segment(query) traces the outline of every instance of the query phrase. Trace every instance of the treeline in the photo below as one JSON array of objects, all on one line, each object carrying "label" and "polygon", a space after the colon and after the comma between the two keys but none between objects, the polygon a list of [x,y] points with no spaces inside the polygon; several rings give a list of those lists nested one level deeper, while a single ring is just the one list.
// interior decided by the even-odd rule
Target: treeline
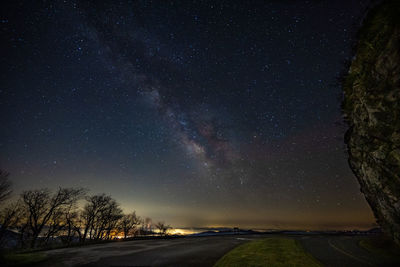
[{"label": "treeline", "polygon": [[5,242],[10,231],[17,233],[19,246],[33,248],[39,246],[45,246],[55,240],[59,240],[66,245],[76,242],[84,242],[96,240],[109,240],[117,238],[125,238],[141,235],[156,234],[152,229],[157,229],[157,235],[167,235],[169,226],[161,222],[153,225],[151,218],[142,219],[133,211],[128,214],[124,214],[118,202],[107,194],[88,195],[87,190],[80,188],[60,188],[53,192],[47,189],[23,191],[18,198],[7,203],[5,201],[11,194],[11,185],[8,179],[8,174],[0,170],[0,202],[1,207],[0,214],[0,245]]}]

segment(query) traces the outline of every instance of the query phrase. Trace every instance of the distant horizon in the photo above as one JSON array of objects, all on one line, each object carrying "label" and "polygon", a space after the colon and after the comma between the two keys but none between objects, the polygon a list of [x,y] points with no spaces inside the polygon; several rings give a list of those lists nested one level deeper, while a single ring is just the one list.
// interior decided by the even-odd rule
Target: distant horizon
[{"label": "distant horizon", "polygon": [[226,226],[204,227],[170,227],[173,229],[184,229],[188,230],[192,229],[201,230],[211,230],[232,229],[237,228],[241,230],[265,231],[336,231],[357,230],[361,230],[363,231],[372,229],[376,228],[380,228],[380,226],[378,225],[369,225],[371,226],[363,225],[365,226],[359,225],[354,225],[353,227],[351,226],[343,226],[343,228],[295,228],[297,227],[287,228],[283,227],[279,228],[280,227],[274,228],[252,227]]},{"label": "distant horizon", "polygon": [[356,224],[336,226],[333,224],[330,226],[319,226],[321,227],[315,226],[316,227],[308,226],[276,226],[272,227],[262,226],[257,226],[253,227],[249,226],[229,225],[207,226],[189,227],[191,226],[184,227],[180,227],[170,226],[174,229],[194,229],[198,230],[199,229],[209,230],[216,229],[214,230],[223,229],[229,229],[238,228],[244,230],[266,230],[264,231],[271,230],[287,230],[291,231],[291,230],[295,231],[299,230],[308,231],[330,231],[335,230],[339,231],[346,230],[367,230],[381,227],[377,224]]},{"label": "distant horizon", "polygon": [[[331,229],[302,229],[290,228],[286,229],[274,228],[245,228],[237,227],[240,230],[247,231],[251,231],[263,233],[285,232],[285,231],[292,232],[336,232],[359,231],[368,231],[376,228],[380,228],[377,224],[376,226],[372,226],[368,228],[359,228]],[[187,235],[197,234],[205,232],[219,232],[225,230],[232,230],[236,227],[198,227],[200,228],[194,227],[186,227],[178,228],[172,227],[170,230],[170,234]]]},{"label": "distant horizon", "polygon": [[[151,218],[154,224],[159,221],[165,222],[168,226],[169,225],[174,229],[205,229],[232,228],[237,227],[241,229],[254,230],[259,229],[268,230],[311,230],[309,231],[351,230],[355,229],[362,230],[368,230],[377,227],[376,221],[373,216],[372,211],[363,218],[357,217],[360,221],[347,221],[335,222],[334,220],[330,220],[326,218],[320,217],[321,222],[308,223],[303,221],[302,223],[299,221],[289,220],[281,221],[277,219],[271,219],[271,221],[262,224],[240,223],[240,219],[236,225],[234,222],[230,223],[208,223],[204,225],[190,225],[184,226],[178,222],[165,220],[168,216],[159,215],[155,217],[151,212],[146,214],[145,212],[142,215],[141,211],[145,211],[148,209],[141,207],[140,203],[137,203],[136,208],[130,209],[125,207],[117,198],[116,201],[121,204],[121,208],[127,213],[134,211],[142,218]],[[11,199],[16,199],[23,190],[14,190]],[[184,219],[191,221],[195,220],[191,216]],[[51,190],[53,189],[47,187],[43,187],[41,188],[30,188],[33,189],[40,189],[47,188]],[[89,189],[88,195],[92,195],[96,192],[92,193]],[[79,206],[82,209],[83,198]],[[172,217],[176,216],[176,214],[168,214]],[[106,192],[102,192],[107,195],[111,195]],[[223,220],[229,220],[229,216]],[[100,195],[100,192],[96,193]]]}]

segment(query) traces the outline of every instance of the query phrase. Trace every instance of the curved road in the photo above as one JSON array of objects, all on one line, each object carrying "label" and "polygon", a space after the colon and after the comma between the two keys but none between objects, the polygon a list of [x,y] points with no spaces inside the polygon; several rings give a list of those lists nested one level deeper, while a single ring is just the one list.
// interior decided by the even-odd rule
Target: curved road
[{"label": "curved road", "polygon": [[325,266],[390,266],[390,263],[386,262],[358,246],[358,242],[365,237],[361,236],[339,236],[317,235],[287,235],[266,234],[262,235],[235,235],[200,237],[190,237],[171,239],[139,240],[121,242],[117,242],[81,247],[50,250],[45,252],[51,259],[38,266],[213,266],[217,260],[229,251],[238,245],[255,239],[271,237],[293,238],[299,240],[305,249]]},{"label": "curved road", "polygon": [[387,262],[386,259],[381,258],[360,247],[358,244],[361,239],[369,237],[361,236],[303,236],[298,238],[300,242],[306,250],[325,266],[355,266],[353,267],[362,266],[399,266],[393,263]]}]

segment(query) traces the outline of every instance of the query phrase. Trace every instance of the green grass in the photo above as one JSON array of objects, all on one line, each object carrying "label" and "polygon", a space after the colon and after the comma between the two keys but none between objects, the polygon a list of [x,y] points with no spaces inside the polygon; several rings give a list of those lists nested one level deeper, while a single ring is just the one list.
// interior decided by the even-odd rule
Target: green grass
[{"label": "green grass", "polygon": [[359,243],[360,247],[361,247],[367,250],[378,257],[390,262],[395,262],[400,264],[400,249],[394,242],[387,238],[380,237],[376,237],[374,238],[362,239]]},{"label": "green grass", "polygon": [[43,261],[47,259],[47,256],[44,254],[39,252],[29,253],[19,253],[9,252],[11,253],[6,253],[2,255],[1,256],[0,265],[4,264],[7,266],[29,266]]},{"label": "green grass", "polygon": [[226,254],[216,263],[214,267],[232,266],[305,266],[310,267],[322,265],[310,255],[306,253],[300,244],[295,239],[277,238],[268,238],[266,239],[258,240],[243,244],[232,250]]}]

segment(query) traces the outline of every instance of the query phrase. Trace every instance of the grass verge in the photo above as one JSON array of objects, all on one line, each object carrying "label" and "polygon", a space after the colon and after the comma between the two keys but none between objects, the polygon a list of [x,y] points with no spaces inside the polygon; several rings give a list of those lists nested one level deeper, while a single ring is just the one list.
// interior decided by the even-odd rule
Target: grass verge
[{"label": "grass verge", "polygon": [[11,252],[3,254],[0,257],[0,265],[4,264],[6,266],[30,266],[37,263],[45,261],[48,257],[43,253],[38,252],[30,253],[16,253]]},{"label": "grass verge", "polygon": [[359,245],[363,248],[380,258],[381,258],[386,261],[391,262],[399,263],[399,267],[400,265],[400,247],[396,245],[393,241],[385,237],[383,237],[377,236],[379,237],[367,238],[360,240]]},{"label": "grass verge", "polygon": [[239,246],[227,253],[216,263],[214,267],[233,266],[303,266],[312,267],[321,266],[321,264],[304,250],[302,246],[295,239],[279,238],[268,238],[266,239],[252,241]]}]

